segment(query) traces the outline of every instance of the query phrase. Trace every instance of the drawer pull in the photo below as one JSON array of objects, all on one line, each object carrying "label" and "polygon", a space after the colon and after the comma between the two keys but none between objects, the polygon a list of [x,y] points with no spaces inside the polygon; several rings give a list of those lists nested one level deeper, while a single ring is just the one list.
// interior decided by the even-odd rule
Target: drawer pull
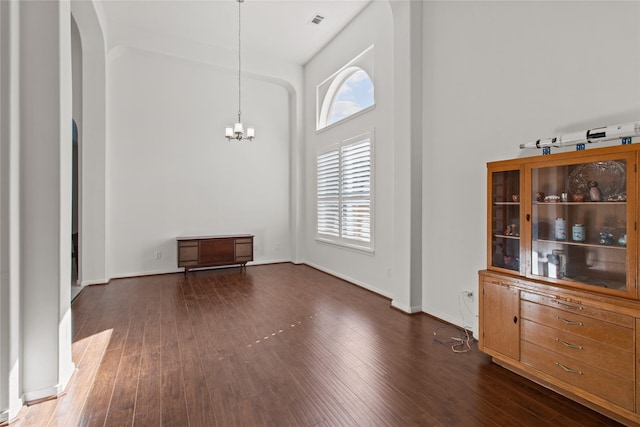
[{"label": "drawer pull", "polygon": [[578,326],[583,326],[583,324],[582,322],[578,322],[565,319],[559,316],[555,316],[555,318],[561,321],[567,325]]},{"label": "drawer pull", "polygon": [[580,306],[575,306],[568,304],[555,300],[553,301],[557,303],[557,304],[567,309],[572,310],[583,310],[584,308]]},{"label": "drawer pull", "polygon": [[569,343],[559,339],[560,338],[556,338],[556,341],[560,343],[564,346],[568,348],[577,349],[582,350],[583,348],[582,346]]},{"label": "drawer pull", "polygon": [[556,366],[558,366],[564,370],[564,371],[569,373],[583,375],[583,372],[578,370],[572,369],[565,366],[558,362],[555,362]]}]

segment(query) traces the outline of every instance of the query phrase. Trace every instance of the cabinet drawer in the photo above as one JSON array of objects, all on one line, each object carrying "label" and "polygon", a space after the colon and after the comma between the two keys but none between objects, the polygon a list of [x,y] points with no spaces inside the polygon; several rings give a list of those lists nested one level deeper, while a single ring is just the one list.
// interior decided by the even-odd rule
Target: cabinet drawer
[{"label": "cabinet drawer", "polygon": [[634,319],[630,316],[589,306],[578,301],[571,301],[528,292],[522,292],[521,299],[533,302],[564,311],[578,314],[612,323],[629,328],[633,328],[634,323]]},{"label": "cabinet drawer", "polygon": [[521,317],[546,326],[607,344],[628,352],[632,352],[634,348],[634,344],[633,329],[624,327],[571,312],[565,311],[524,300],[521,301]]},{"label": "cabinet drawer", "polygon": [[184,265],[188,262],[194,262],[190,265],[196,264],[198,259],[198,248],[197,244],[194,246],[186,246],[180,245],[179,250],[179,264]]},{"label": "cabinet drawer", "polygon": [[252,238],[236,238],[236,244],[252,244]]},{"label": "cabinet drawer", "polygon": [[235,250],[236,260],[241,257],[245,258],[247,257],[252,258],[252,248],[253,250],[252,244],[239,244],[236,242]]},{"label": "cabinet drawer", "polygon": [[185,247],[197,247],[199,243],[198,241],[180,241],[178,244],[180,248]]},{"label": "cabinet drawer", "polygon": [[551,351],[522,340],[521,351],[521,362],[573,386],[578,387],[591,394],[599,397],[632,411],[634,410],[634,380],[630,377],[620,377],[591,366],[579,360]]},{"label": "cabinet drawer", "polygon": [[590,339],[558,330],[523,319],[521,325],[521,336],[522,340],[535,344],[559,354],[581,360],[585,363],[621,377],[632,378],[634,370],[634,353],[626,352]]}]

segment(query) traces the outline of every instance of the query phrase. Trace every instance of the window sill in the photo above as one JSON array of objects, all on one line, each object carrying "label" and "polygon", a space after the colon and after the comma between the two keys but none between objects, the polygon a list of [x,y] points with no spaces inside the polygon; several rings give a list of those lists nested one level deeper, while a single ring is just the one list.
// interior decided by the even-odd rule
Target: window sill
[{"label": "window sill", "polygon": [[353,243],[342,240],[334,240],[317,236],[316,235],[315,241],[318,243],[341,248],[349,250],[355,252],[373,256],[375,251],[372,244],[371,247],[360,245],[356,243]]}]

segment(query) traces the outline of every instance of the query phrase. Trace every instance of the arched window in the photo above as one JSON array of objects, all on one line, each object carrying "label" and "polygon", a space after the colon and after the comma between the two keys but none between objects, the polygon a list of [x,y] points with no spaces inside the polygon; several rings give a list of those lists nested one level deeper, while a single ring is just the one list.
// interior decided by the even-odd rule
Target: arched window
[{"label": "arched window", "polygon": [[375,105],[374,88],[373,79],[366,70],[373,70],[373,47],[370,47],[339,71],[319,85],[317,89],[318,105],[317,131],[352,116],[367,110]]},{"label": "arched window", "polygon": [[[333,96],[328,107],[327,125],[330,125],[361,111],[373,105],[374,103],[374,86],[372,81],[368,74],[362,69],[358,67],[350,67],[348,76],[341,83],[335,94],[327,93]],[[325,102],[329,100],[329,96],[326,97]]]}]

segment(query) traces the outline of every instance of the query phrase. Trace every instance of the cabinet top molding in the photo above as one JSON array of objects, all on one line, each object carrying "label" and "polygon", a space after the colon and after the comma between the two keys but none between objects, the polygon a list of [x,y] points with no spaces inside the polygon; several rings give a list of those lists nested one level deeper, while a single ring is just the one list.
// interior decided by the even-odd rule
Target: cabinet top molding
[{"label": "cabinet top molding", "polygon": [[254,237],[254,235],[248,234],[234,234],[232,235],[196,235],[180,236],[176,237],[176,241],[189,240],[197,240],[210,239],[233,238],[245,238]]}]

